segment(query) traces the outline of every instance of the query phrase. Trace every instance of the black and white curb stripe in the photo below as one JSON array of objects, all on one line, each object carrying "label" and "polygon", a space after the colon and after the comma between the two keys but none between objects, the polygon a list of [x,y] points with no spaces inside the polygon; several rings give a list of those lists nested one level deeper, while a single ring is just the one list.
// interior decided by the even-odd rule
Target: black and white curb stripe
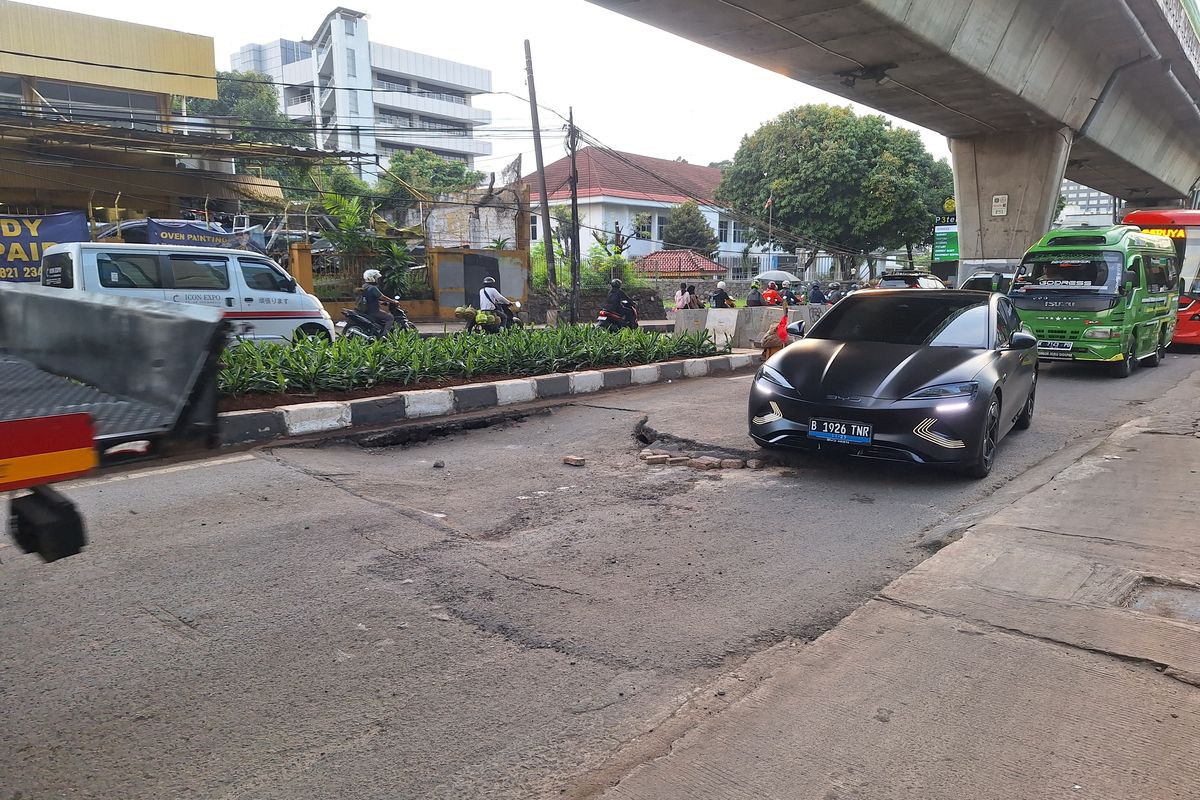
[{"label": "black and white curb stripe", "polygon": [[645,385],[742,369],[757,363],[758,355],[735,354],[638,366],[563,373],[429,390],[409,391],[350,401],[326,401],[281,406],[269,409],[220,413],[220,433],[223,446],[258,443],[278,438],[323,433],[343,429],[375,427],[406,420],[447,416],[459,413],[640,385]]}]

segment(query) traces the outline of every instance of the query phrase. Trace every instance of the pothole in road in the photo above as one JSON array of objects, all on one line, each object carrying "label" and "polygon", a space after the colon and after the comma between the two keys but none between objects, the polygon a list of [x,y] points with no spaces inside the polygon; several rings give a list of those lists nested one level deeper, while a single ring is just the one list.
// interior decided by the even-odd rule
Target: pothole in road
[{"label": "pothole in road", "polygon": [[1141,580],[1126,602],[1128,608],[1170,619],[1200,624],[1200,588],[1156,579]]}]

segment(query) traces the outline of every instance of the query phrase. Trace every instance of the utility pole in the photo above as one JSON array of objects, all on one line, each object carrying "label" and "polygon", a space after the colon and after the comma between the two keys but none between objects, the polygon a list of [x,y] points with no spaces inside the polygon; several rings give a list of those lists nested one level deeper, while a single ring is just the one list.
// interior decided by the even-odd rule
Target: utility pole
[{"label": "utility pole", "polygon": [[570,186],[572,225],[571,236],[571,275],[570,320],[572,326],[578,322],[578,300],[580,277],[580,224],[578,206],[578,174],[576,157],[577,153],[577,130],[573,122],[573,107],[569,109],[567,146],[570,158]]},{"label": "utility pole", "polygon": [[540,213],[543,231],[541,236],[544,248],[547,270],[548,284],[552,297],[556,295],[557,281],[548,194],[544,165],[542,145],[530,44],[529,40],[525,40],[524,44],[534,144],[536,166],[539,178],[539,190],[541,198],[541,206]]}]

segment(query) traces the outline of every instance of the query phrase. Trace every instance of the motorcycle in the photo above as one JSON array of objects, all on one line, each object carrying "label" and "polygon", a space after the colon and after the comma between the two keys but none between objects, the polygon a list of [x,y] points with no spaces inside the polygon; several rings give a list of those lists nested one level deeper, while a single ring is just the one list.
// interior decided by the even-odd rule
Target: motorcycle
[{"label": "motorcycle", "polygon": [[616,332],[624,328],[635,330],[639,328],[637,308],[627,301],[622,301],[623,313],[618,313],[604,309],[599,311],[595,324],[597,328],[611,332]]},{"label": "motorcycle", "polygon": [[472,320],[468,320],[467,331],[478,333],[496,333],[511,328],[524,328],[524,323],[516,316],[516,312],[522,307],[519,301],[514,301],[510,306],[500,305],[494,312],[478,311]]},{"label": "motorcycle", "polygon": [[[355,309],[347,308],[342,310],[343,321],[338,322],[336,326],[339,336],[369,339],[379,339],[383,337],[384,326],[372,318]],[[402,308],[395,306],[392,310],[394,321],[392,331],[417,331],[416,325],[410,321]]]}]

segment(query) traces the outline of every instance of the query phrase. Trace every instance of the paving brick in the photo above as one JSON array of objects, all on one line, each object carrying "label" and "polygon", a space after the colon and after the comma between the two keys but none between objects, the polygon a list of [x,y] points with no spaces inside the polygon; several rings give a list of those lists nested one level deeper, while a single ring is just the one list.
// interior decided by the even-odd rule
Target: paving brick
[{"label": "paving brick", "polygon": [[351,423],[350,407],[348,403],[331,401],[296,404],[281,406],[276,409],[282,413],[288,435],[303,435],[324,432],[349,427]]},{"label": "paving brick", "polygon": [[536,385],[537,397],[546,398],[567,395],[571,392],[570,376],[566,374],[554,374],[550,375],[539,376],[533,379]]},{"label": "paving brick", "polygon": [[631,378],[631,383],[636,385],[645,384],[649,384],[658,382],[660,374],[660,365],[656,364],[638,366],[630,368]]},{"label": "paving brick", "polygon": [[603,388],[607,389],[627,387],[631,384],[631,370],[628,368],[614,368],[602,370]]},{"label": "paving brick", "polygon": [[684,374],[683,361],[675,361],[673,362],[667,362],[659,364],[660,376],[660,381],[676,380],[682,378]]},{"label": "paving brick", "polygon": [[496,383],[497,401],[499,405],[506,405],[531,402],[537,399],[537,383],[531,379],[515,379],[513,380],[501,381]]},{"label": "paving brick", "polygon": [[741,469],[746,467],[746,462],[740,459],[722,459],[720,463],[721,469]]},{"label": "paving brick", "polygon": [[575,372],[569,374],[570,382],[570,394],[581,394],[590,393],[598,391],[604,387],[604,381],[602,372],[594,370]]},{"label": "paving brick", "polygon": [[283,414],[273,409],[227,412],[219,415],[220,438],[222,445],[243,444],[269,440],[285,435],[286,431]]},{"label": "paving brick", "polygon": [[565,456],[563,459],[563,463],[567,465],[580,467],[585,466],[586,462],[585,458],[577,456]]},{"label": "paving brick", "polygon": [[750,459],[746,461],[746,467],[753,470],[762,469],[765,465],[765,461],[758,459]]},{"label": "paving brick", "polygon": [[699,470],[708,470],[714,468],[714,464],[710,461],[698,458],[696,459],[689,459],[687,462],[687,466]]},{"label": "paving brick", "polygon": [[351,417],[351,426],[356,427],[363,427],[387,424],[405,419],[406,415],[406,402],[403,394],[392,394],[384,396],[350,401]]},{"label": "paving brick", "polygon": [[489,383],[483,383],[454,387],[451,391],[453,395],[455,408],[460,412],[492,407],[498,405],[498,396],[496,387]]},{"label": "paving brick", "polygon": [[667,464],[671,457],[664,455],[649,455],[643,459],[647,464],[658,465]]},{"label": "paving brick", "polygon": [[454,412],[454,397],[450,389],[434,389],[409,392],[405,393],[406,403],[406,415],[411,418],[449,415]]},{"label": "paving brick", "polygon": [[687,457],[668,457],[667,466],[686,466],[692,460]]}]

